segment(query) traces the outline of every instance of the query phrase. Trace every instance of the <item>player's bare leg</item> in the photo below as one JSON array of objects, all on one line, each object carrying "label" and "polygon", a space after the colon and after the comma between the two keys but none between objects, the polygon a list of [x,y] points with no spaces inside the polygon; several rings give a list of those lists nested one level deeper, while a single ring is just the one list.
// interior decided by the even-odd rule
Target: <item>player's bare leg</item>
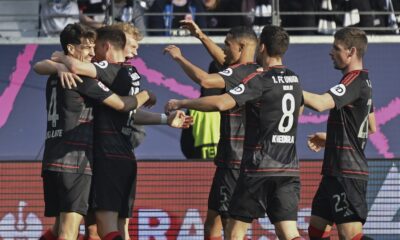
[{"label": "player's bare leg", "polygon": [[296,221],[281,221],[274,224],[277,237],[281,240],[286,240],[301,239],[297,228],[297,224]]},{"label": "player's bare leg", "polygon": [[340,240],[345,239],[357,240],[361,239],[362,235],[362,223],[360,222],[350,222],[348,223],[338,224],[337,227],[338,232]]},{"label": "player's bare leg", "polygon": [[61,212],[60,214],[59,221],[58,238],[64,239],[67,240],[76,240],[79,232],[79,226],[83,218],[84,217],[80,214],[75,212]]},{"label": "player's bare leg", "polygon": [[119,218],[118,221],[118,228],[121,235],[124,240],[130,240],[129,229],[129,218]]},{"label": "player's bare leg", "polygon": [[323,218],[313,215],[312,215],[310,219],[310,225],[308,229],[308,233],[310,238],[310,240],[320,240],[329,239],[330,233],[332,228],[333,222],[327,220]]},{"label": "player's bare leg", "polygon": [[99,210],[95,212],[97,226],[97,230],[99,235],[102,239],[104,238],[110,233],[118,232],[118,212],[107,211],[103,211]]},{"label": "player's bare leg", "polygon": [[250,223],[245,222],[238,220],[230,218],[229,217],[226,230],[224,230],[225,239],[232,240],[243,240],[245,237],[247,231],[250,226]]},{"label": "player's bare leg", "polygon": [[94,212],[93,211],[89,211],[87,215],[84,219],[85,223],[85,239],[90,240],[100,240],[100,236],[98,234],[97,230],[97,226]]},{"label": "player's bare leg", "polygon": [[221,218],[221,217],[218,212],[214,211],[215,210],[208,209],[206,219],[204,226],[204,239],[207,240],[216,240],[220,239],[222,240],[222,234],[223,224]]}]

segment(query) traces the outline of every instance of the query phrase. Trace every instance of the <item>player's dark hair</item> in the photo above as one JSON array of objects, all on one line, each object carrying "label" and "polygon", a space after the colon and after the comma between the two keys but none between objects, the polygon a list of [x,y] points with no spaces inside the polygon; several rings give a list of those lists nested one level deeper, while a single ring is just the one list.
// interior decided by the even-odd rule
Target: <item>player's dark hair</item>
[{"label": "player's dark hair", "polygon": [[338,41],[342,43],[347,49],[354,47],[357,49],[357,57],[361,59],[364,55],[367,49],[368,40],[367,39],[366,33],[362,30],[357,28],[351,27],[347,27],[341,29],[335,33],[334,38]]},{"label": "player's dark hair", "polygon": [[237,27],[233,27],[226,33],[231,35],[233,39],[238,39],[236,40],[243,39],[247,39],[252,41],[255,43],[257,43],[257,36],[252,27],[246,26],[235,26]]},{"label": "player's dark hair", "polygon": [[270,26],[268,25],[264,27],[260,36],[260,43],[265,45],[267,51],[269,56],[274,57],[282,57],[285,53],[287,50],[289,46],[289,35],[282,27],[276,26]]},{"label": "player's dark hair", "polygon": [[78,23],[73,23],[75,24],[68,24],[63,30],[60,34],[60,42],[65,55],[69,54],[68,53],[67,45],[70,44],[76,45],[81,44],[81,39],[84,38],[89,39],[89,40],[94,42],[96,38],[96,32]]},{"label": "player's dark hair", "polygon": [[106,42],[106,41],[113,45],[116,49],[120,50],[124,49],[126,42],[126,38],[124,32],[119,29],[113,27],[107,26],[97,29],[97,40],[100,41]]}]

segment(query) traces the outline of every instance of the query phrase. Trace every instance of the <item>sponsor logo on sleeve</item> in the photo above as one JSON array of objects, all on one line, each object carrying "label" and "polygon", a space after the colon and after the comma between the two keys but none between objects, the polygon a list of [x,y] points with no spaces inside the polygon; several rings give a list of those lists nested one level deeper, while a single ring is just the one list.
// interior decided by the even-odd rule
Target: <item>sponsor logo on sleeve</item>
[{"label": "sponsor logo on sleeve", "polygon": [[228,68],[224,70],[219,72],[219,74],[227,76],[231,76],[233,72],[234,71],[230,68]]},{"label": "sponsor logo on sleeve", "polygon": [[111,90],[101,82],[98,82],[98,86],[106,92],[107,92]]},{"label": "sponsor logo on sleeve", "polygon": [[102,61],[100,62],[94,62],[94,64],[100,68],[104,69],[107,68],[108,64],[108,62],[106,61]]},{"label": "sponsor logo on sleeve", "polygon": [[231,93],[235,95],[239,95],[243,93],[245,91],[245,87],[244,84],[240,84],[234,88],[228,91]]},{"label": "sponsor logo on sleeve", "polygon": [[330,90],[334,95],[339,96],[339,97],[344,95],[346,91],[346,89],[345,85],[341,84],[337,85],[331,88]]}]

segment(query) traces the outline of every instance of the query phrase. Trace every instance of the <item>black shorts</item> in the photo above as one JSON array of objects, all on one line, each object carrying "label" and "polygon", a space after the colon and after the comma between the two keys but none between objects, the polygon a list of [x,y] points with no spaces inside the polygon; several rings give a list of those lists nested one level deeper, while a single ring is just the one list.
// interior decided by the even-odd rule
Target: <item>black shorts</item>
[{"label": "black shorts", "polygon": [[137,169],[137,162],[134,160],[102,160],[95,160],[93,172],[93,179],[91,197],[91,208],[95,210],[101,210],[117,212],[119,213],[119,218],[128,218],[132,217],[133,205],[136,191]]},{"label": "black shorts", "polygon": [[209,195],[208,204],[208,209],[214,210],[214,211],[218,212],[221,216],[226,218],[229,217],[228,210],[231,199],[239,177],[240,170],[238,169],[223,168],[217,167]]},{"label": "black shorts", "polygon": [[273,224],[277,222],[284,221],[297,220],[298,205],[300,197],[300,181],[299,177],[279,176],[268,176],[252,177],[242,174],[239,179],[230,204],[229,213],[232,218],[245,222],[250,223],[255,219],[265,217],[265,212]]},{"label": "black shorts", "polygon": [[92,176],[78,173],[68,173],[48,171],[44,171],[43,176],[43,183],[45,207],[45,217],[55,217],[59,216],[61,212],[75,212],[83,215],[87,214],[89,204],[89,196]]},{"label": "black shorts", "polygon": [[366,199],[367,181],[363,180],[349,178],[324,176],[314,197],[312,205],[312,215],[320,217],[338,224],[353,222],[361,222],[364,224],[366,220],[368,211]]}]

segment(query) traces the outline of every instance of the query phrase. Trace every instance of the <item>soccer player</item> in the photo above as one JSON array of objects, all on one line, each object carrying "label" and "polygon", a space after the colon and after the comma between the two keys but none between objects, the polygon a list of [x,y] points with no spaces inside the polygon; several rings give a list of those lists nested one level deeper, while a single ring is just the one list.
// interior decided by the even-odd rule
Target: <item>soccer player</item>
[{"label": "soccer player", "polygon": [[[240,175],[229,206],[229,217],[227,229],[225,233],[225,238],[242,240],[251,222],[256,218],[264,217],[266,212],[275,227],[276,233],[279,239],[300,239],[296,225],[298,205],[300,190],[299,167],[295,144],[298,118],[302,110],[302,91],[298,76],[282,64],[282,59],[289,45],[289,35],[281,27],[273,26],[265,26],[259,39],[258,62],[262,63],[264,71],[256,71],[243,78],[241,83],[223,95],[207,97],[197,99],[171,100],[166,105],[166,111],[182,108],[196,109],[202,111],[223,111],[246,105],[246,124],[242,163]],[[231,73],[227,71],[224,79],[231,79]]]},{"label": "soccer player", "polygon": [[[365,32],[356,28],[343,28],[335,33],[333,46],[330,52],[334,67],[342,72],[343,76],[338,85],[334,86],[324,94],[316,94],[304,91],[304,100],[306,106],[320,112],[330,109],[327,127],[327,133],[317,133],[309,136],[308,145],[313,151],[318,151],[325,146],[325,150],[322,171],[323,176],[313,201],[309,230],[310,239],[329,239],[332,224],[336,224],[340,239],[347,239],[356,240],[363,239],[362,226],[366,220],[368,211],[367,207],[366,196],[368,173],[368,168],[364,150],[368,136],[368,129],[375,130],[373,113],[370,113],[372,108],[372,93],[371,82],[367,71],[363,69],[363,57],[367,49],[367,38]],[[373,127],[368,127],[371,122]]]},{"label": "soccer player", "polygon": [[[97,107],[95,111],[95,136],[94,147],[95,157],[92,198],[93,209],[95,209],[99,235],[104,239],[122,239],[120,233],[124,233],[125,219],[131,217],[136,185],[136,161],[132,149],[130,138],[132,131],[133,113],[124,116],[110,109]],[[122,95],[134,93],[139,86],[135,83],[140,77],[134,67],[123,63],[125,60],[124,43],[117,39],[126,37],[123,32],[112,27],[104,27],[98,30],[98,36],[96,42],[96,59],[103,61],[92,64],[81,64],[74,59],[55,53],[53,59],[65,63],[69,69],[76,73],[97,77],[109,87]],[[135,115],[135,121],[139,124],[167,124],[174,127],[181,127],[186,121],[184,113],[180,111],[169,115],[138,111]],[[111,62],[120,62],[120,64],[112,64]],[[123,37],[119,37],[122,33]]]},{"label": "soccer player", "polygon": [[[57,75],[51,75],[48,80],[46,88],[47,122],[47,129],[42,171],[45,205],[45,217],[56,217],[56,224],[41,239],[76,239],[82,216],[87,214],[93,162],[92,153],[93,125],[92,108],[94,102],[102,103],[119,111],[128,112],[143,104],[149,97],[145,91],[136,97],[119,97],[97,80],[86,78],[83,84],[71,89],[63,89]],[[96,33],[78,24],[68,24],[60,34],[61,44],[65,54],[85,62],[90,62],[94,54],[94,42]],[[39,61],[34,67],[35,72],[44,63]]]},{"label": "soccer player", "polygon": [[[190,30],[193,35],[200,39],[205,47],[217,63],[228,68],[219,73],[213,74],[209,74],[196,66],[183,57],[179,48],[175,46],[168,46],[165,50],[182,68],[193,81],[206,88],[223,88],[227,91],[240,83],[240,81],[251,73],[255,72],[259,66],[253,63],[257,44],[257,37],[251,27],[233,27],[227,34],[225,41],[225,47],[222,49],[203,33],[193,21],[187,21],[185,20],[180,22]],[[245,130],[243,114],[244,114],[244,107],[221,112],[220,139],[217,149],[217,154],[214,160],[217,167],[209,195],[208,204],[208,209],[204,229],[204,238],[213,240],[222,239],[222,229],[226,228],[227,224],[229,204],[239,176]]]}]

